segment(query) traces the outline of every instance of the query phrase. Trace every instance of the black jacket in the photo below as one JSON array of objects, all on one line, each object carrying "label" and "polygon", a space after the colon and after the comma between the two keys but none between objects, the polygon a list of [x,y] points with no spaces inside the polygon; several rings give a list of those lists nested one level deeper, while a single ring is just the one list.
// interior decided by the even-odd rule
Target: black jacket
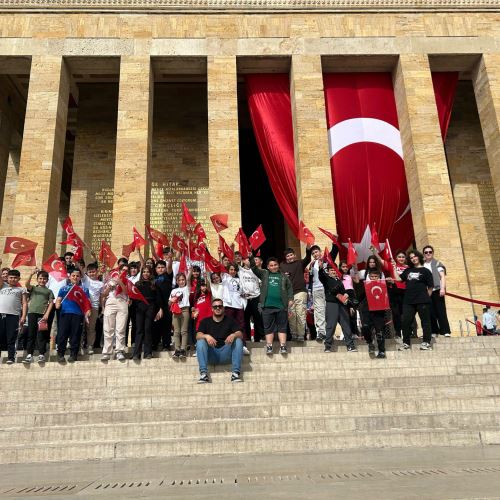
[{"label": "black jacket", "polygon": [[339,303],[343,305],[336,297],[337,294],[345,294],[346,291],[342,282],[340,279],[331,277],[325,272],[323,268],[320,268],[319,273],[319,278],[324,287],[325,291],[325,300],[328,302],[335,302]]}]

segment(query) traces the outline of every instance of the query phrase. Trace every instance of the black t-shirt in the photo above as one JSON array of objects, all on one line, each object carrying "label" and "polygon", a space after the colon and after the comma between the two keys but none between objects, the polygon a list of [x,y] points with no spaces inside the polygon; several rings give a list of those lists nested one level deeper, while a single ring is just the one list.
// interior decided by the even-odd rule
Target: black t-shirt
[{"label": "black t-shirt", "polygon": [[211,336],[217,340],[217,347],[221,347],[225,345],[226,338],[231,334],[240,330],[239,326],[233,318],[226,316],[224,316],[223,320],[219,322],[214,321],[212,317],[206,318],[201,321],[197,331]]},{"label": "black t-shirt", "polygon": [[432,289],[433,287],[433,277],[431,272],[425,267],[419,267],[417,268],[406,268],[401,275],[401,279],[407,284],[404,296],[404,303],[409,304],[418,304],[431,302],[428,292],[428,287]]}]

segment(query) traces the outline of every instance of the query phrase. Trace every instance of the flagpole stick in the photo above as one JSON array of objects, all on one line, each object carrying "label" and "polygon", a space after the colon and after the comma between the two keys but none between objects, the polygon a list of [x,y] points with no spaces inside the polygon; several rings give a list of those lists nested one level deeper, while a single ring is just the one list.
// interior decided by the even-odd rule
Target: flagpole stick
[{"label": "flagpole stick", "polygon": [[61,301],[61,305],[64,301],[65,299],[66,301],[67,296],[76,285],[72,285],[70,289],[67,293],[63,298]]}]

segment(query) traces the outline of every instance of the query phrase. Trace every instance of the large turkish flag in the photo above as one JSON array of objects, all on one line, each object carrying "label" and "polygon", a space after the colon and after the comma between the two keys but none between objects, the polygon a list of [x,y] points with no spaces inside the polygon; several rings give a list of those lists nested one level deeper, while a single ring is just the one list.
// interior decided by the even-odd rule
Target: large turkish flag
[{"label": "large turkish flag", "polygon": [[355,242],[361,242],[367,227],[376,223],[381,240],[389,239],[394,248],[407,248],[414,239],[401,143],[391,73],[340,73],[335,74],[324,74],[324,80],[328,133],[337,225],[340,242],[345,243],[350,238]]}]

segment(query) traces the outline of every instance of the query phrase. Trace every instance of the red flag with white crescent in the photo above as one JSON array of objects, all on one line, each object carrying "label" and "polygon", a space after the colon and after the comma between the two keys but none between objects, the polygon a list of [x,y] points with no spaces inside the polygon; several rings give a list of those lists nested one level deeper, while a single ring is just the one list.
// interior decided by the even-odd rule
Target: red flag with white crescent
[{"label": "red flag with white crescent", "polygon": [[57,253],[54,253],[48,257],[42,265],[42,269],[46,271],[58,281],[61,281],[67,277],[67,270],[65,265],[60,259]]},{"label": "red flag with white crescent", "polygon": [[413,230],[403,158],[403,154],[391,73],[333,73],[324,75],[324,83],[329,143],[337,225],[340,241],[346,242],[349,236],[356,242],[361,242],[365,228],[375,222],[382,238],[390,238],[398,247],[407,248],[413,240]]},{"label": "red flag with white crescent", "polygon": [[122,246],[122,256],[123,256],[128,259],[129,258],[131,253],[134,251],[135,247],[135,241],[132,241],[130,244]]},{"label": "red flag with white crescent", "polygon": [[187,246],[186,241],[181,238],[175,234],[173,234],[172,241],[172,248],[182,253],[186,251],[188,247]]},{"label": "red flag with white crescent", "polygon": [[303,221],[299,221],[299,233],[298,237],[300,241],[304,242],[307,245],[313,245],[315,242],[315,238],[313,234],[305,225]]},{"label": "red flag with white crescent", "polygon": [[36,266],[35,250],[32,249],[25,252],[21,252],[17,253],[12,262],[11,267],[14,268],[21,266]]},{"label": "red flag with white crescent", "polygon": [[145,225],[146,230],[150,238],[156,242],[161,244],[164,246],[169,246],[169,242],[168,237],[164,234],[157,230],[152,228],[149,224]]},{"label": "red flag with white crescent", "polygon": [[178,274],[179,273],[187,274],[188,270],[186,255],[187,254],[183,253],[182,254],[178,270]]},{"label": "red flag with white crescent", "polygon": [[198,238],[198,242],[199,242],[207,238],[207,236],[205,231],[200,223],[197,223],[193,231],[193,232]]},{"label": "red flag with white crescent", "polygon": [[107,266],[107,267],[112,268],[116,262],[117,258],[113,252],[109,244],[104,240],[102,240],[99,255],[99,260]]},{"label": "red flag with white crescent", "polygon": [[248,239],[250,245],[253,250],[257,250],[266,240],[266,238],[263,231],[262,225],[259,225],[258,227],[252,234]]},{"label": "red flag with white crescent", "polygon": [[133,283],[128,279],[126,279],[127,291],[129,298],[140,301],[146,304],[148,304],[148,302],[140,291],[134,283]]},{"label": "red flag with white crescent", "polygon": [[67,300],[71,300],[76,303],[77,303],[79,307],[84,315],[91,311],[92,307],[91,303],[89,299],[82,288],[78,285],[74,285],[66,295],[64,299]]},{"label": "red flag with white crescent", "polygon": [[147,242],[144,238],[138,231],[134,226],[133,228],[133,235],[134,249],[138,249],[143,246],[145,246]]},{"label": "red flag with white crescent", "polygon": [[387,290],[386,280],[374,280],[372,281],[365,281],[364,285],[368,304],[369,311],[375,311],[386,310],[390,308]]},{"label": "red flag with white crescent", "polygon": [[381,251],[381,248],[378,233],[376,227],[376,223],[373,223],[373,227],[371,229],[371,243],[378,253]]},{"label": "red flag with white crescent", "polygon": [[334,269],[339,279],[342,279],[342,274],[333,260],[327,247],[325,247],[323,257],[323,261],[327,263],[330,267]]},{"label": "red flag with white crescent", "polygon": [[251,250],[250,244],[242,228],[240,227],[235,237],[235,241],[238,243],[239,247],[239,251],[244,259],[247,258]]},{"label": "red flag with white crescent", "polygon": [[232,262],[234,261],[234,253],[232,249],[227,243],[223,237],[219,234],[219,247],[222,253]]},{"label": "red flag with white crescent", "polygon": [[338,238],[335,234],[328,230],[322,228],[318,226],[318,229],[330,239],[334,244],[338,245]]},{"label": "red flag with white crescent", "polygon": [[220,273],[222,272],[226,272],[226,270],[222,264],[216,259],[212,256],[210,254],[208,250],[206,250],[205,255],[205,265],[206,269],[210,272],[216,272]]},{"label": "red flag with white crescent", "polygon": [[190,212],[185,202],[182,202],[182,223],[183,227],[192,225],[196,224],[196,220],[195,219]]},{"label": "red flag with white crescent", "polygon": [[13,236],[14,237],[7,237],[5,241],[4,253],[8,253],[17,254],[27,252],[31,250],[35,250],[38,244],[37,243],[27,239]]},{"label": "red flag with white crescent", "polygon": [[356,250],[353,245],[351,240],[349,237],[348,241],[347,260],[347,264],[351,266],[351,265],[356,264],[358,257]]},{"label": "red flag with white crescent", "polygon": [[217,233],[218,233],[228,228],[228,215],[226,214],[215,214],[211,216],[210,215],[210,219]]}]

